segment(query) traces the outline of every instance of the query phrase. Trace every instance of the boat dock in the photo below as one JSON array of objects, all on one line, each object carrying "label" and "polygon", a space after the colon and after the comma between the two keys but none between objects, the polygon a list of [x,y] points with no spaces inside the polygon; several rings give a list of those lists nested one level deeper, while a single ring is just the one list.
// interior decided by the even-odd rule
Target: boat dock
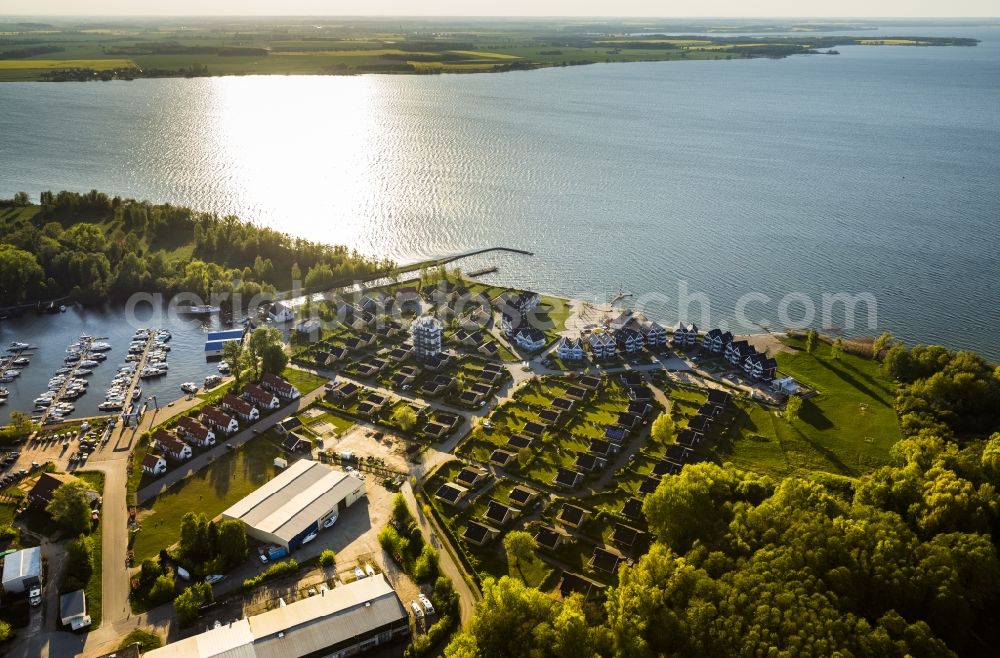
[{"label": "boat dock", "polygon": [[124,401],[124,407],[122,411],[123,416],[129,414],[137,405],[138,400],[133,400],[134,393],[141,379],[142,374],[147,362],[151,348],[155,345],[157,335],[155,331],[150,330],[147,338],[145,347],[138,361],[134,362],[135,369],[132,375],[130,383],[125,392]]},{"label": "boat dock", "polygon": [[[83,367],[95,367],[100,362],[90,360],[94,353],[93,349],[101,339],[90,336],[81,336],[79,341],[68,347],[66,365],[50,383],[50,389],[42,396],[49,401],[38,420],[44,426],[54,420],[62,420],[76,408],[65,400],[70,397],[71,390],[76,391],[71,400],[85,393],[85,385],[80,385],[77,381],[77,375]],[[54,387],[51,386],[54,381],[58,381]],[[104,349],[111,349],[106,345]],[[105,358],[102,354],[101,361]]]},{"label": "boat dock", "polygon": [[23,369],[29,365],[31,354],[24,354],[37,348],[36,346],[18,343],[12,343],[7,350],[5,355],[0,355],[0,383],[5,383],[13,381],[20,373]]},{"label": "boat dock", "polygon": [[495,265],[494,265],[466,273],[466,276],[470,278],[474,278],[497,272],[499,268]]}]

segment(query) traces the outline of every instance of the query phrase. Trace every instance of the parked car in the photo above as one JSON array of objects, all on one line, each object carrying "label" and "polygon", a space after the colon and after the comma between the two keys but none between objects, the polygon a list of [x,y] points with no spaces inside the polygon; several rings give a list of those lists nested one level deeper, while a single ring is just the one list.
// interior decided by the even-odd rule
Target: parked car
[{"label": "parked car", "polygon": [[267,564],[268,560],[267,556],[263,554],[259,554],[259,559],[262,564]]},{"label": "parked car", "polygon": [[358,580],[365,578],[366,576],[365,572],[359,567],[356,567],[354,571],[355,575]]},{"label": "parked car", "polygon": [[213,574],[205,577],[205,582],[209,584],[214,584],[220,582],[226,578],[226,576],[221,574]]}]

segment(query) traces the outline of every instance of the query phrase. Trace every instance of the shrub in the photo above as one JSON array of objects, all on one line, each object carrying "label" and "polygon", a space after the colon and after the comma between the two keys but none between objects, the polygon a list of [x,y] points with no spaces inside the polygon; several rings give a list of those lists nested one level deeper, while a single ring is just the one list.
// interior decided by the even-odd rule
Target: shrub
[{"label": "shrub", "polygon": [[450,615],[443,615],[440,619],[429,628],[426,634],[417,637],[406,649],[403,654],[404,658],[422,658],[430,654],[431,650],[444,640],[455,624],[455,618]]},{"label": "shrub", "polygon": [[150,590],[148,597],[149,605],[156,606],[169,602],[174,598],[175,590],[175,581],[172,576],[164,575],[160,575],[155,580]]},{"label": "shrub", "polygon": [[160,647],[164,644],[158,634],[142,629],[135,629],[125,637],[119,646],[119,650],[123,650],[135,643],[140,644],[140,651],[144,653]]},{"label": "shrub", "polygon": [[439,576],[439,555],[437,551],[426,544],[415,562],[413,569],[413,578],[420,583],[433,581]]},{"label": "shrub", "polygon": [[274,578],[297,571],[298,567],[297,561],[293,559],[272,564],[267,570],[253,577],[244,580],[243,585],[244,589],[251,589],[261,584],[266,580]]},{"label": "shrub", "polygon": [[201,607],[213,601],[213,593],[210,585],[200,581],[185,589],[174,601],[174,608],[180,620],[182,627],[192,623],[198,618]]},{"label": "shrub", "polygon": [[60,592],[65,593],[85,588],[93,571],[91,541],[86,537],[82,536],[67,543],[65,562],[65,573]]}]

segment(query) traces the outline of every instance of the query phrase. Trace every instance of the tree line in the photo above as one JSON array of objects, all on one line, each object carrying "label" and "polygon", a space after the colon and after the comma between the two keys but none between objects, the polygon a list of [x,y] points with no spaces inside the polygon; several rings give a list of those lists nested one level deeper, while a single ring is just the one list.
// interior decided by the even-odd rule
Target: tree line
[{"label": "tree line", "polygon": [[269,228],[167,204],[152,204],[93,191],[85,194],[66,192],[43,192],[37,205],[31,204],[24,192],[0,202],[0,306],[68,296],[85,304],[124,299],[135,292],[194,293],[207,300],[213,295],[239,294],[247,301],[255,295],[291,287],[293,280],[306,280],[317,286],[331,286],[392,268],[391,261],[370,259],[342,246],[332,246],[301,239]]},{"label": "tree line", "polygon": [[995,539],[1000,518],[1000,433],[963,448],[935,437],[908,438],[892,448],[893,463],[841,488],[794,476],[779,481],[715,464],[689,465],[647,497],[643,508],[656,541],[635,565],[621,567],[618,586],[609,588],[602,606],[575,595],[561,602],[512,578],[487,579],[474,621],[451,641],[446,656],[640,656],[840,654],[895,656],[990,655],[1000,638],[995,622],[1000,596],[1000,566]]}]

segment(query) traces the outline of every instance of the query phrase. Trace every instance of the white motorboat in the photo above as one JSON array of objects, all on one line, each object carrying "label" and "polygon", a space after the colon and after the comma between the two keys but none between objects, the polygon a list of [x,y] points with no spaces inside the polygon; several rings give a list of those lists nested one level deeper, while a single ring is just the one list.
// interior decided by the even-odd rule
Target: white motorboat
[{"label": "white motorboat", "polygon": [[36,349],[36,347],[27,343],[19,342],[11,342],[8,349],[15,350]]},{"label": "white motorboat", "polygon": [[328,529],[335,524],[339,517],[336,513],[324,521],[322,525],[324,529]]},{"label": "white motorboat", "polygon": [[182,305],[177,307],[177,312],[182,314],[193,315],[209,315],[218,313],[222,310],[219,306],[204,305]]},{"label": "white motorboat", "polygon": [[122,401],[106,400],[108,401],[103,402],[98,405],[98,409],[102,411],[119,411],[123,409],[124,405]]},{"label": "white motorboat", "polygon": [[104,342],[96,342],[90,345],[90,351],[95,352],[103,352],[110,351],[112,348],[111,344]]},{"label": "white motorboat", "polygon": [[313,531],[304,538],[303,537],[302,544],[304,545],[316,539],[318,535],[317,531]]},{"label": "white motorboat", "polygon": [[29,365],[30,361],[29,357],[25,357],[21,356],[23,357],[18,357],[11,361],[11,364],[17,366],[24,366]]}]

